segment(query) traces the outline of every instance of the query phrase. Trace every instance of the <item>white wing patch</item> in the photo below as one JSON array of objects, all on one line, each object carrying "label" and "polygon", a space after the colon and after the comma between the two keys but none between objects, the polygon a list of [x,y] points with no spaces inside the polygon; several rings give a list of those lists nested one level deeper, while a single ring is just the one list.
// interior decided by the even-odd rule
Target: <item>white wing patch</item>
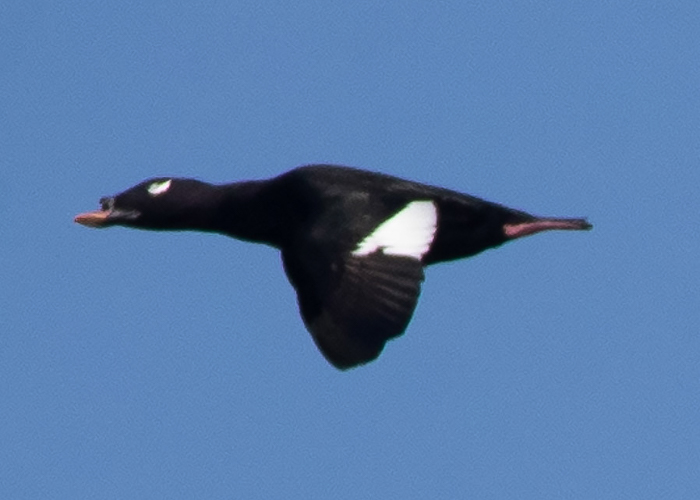
[{"label": "white wing patch", "polygon": [[164,181],[158,182],[153,182],[147,189],[149,193],[153,196],[157,196],[162,194],[166,192],[170,187],[173,179],[169,179]]},{"label": "white wing patch", "polygon": [[414,201],[390,218],[378,226],[372,233],[359,243],[356,249],[351,254],[355,256],[366,256],[380,249],[384,254],[411,257],[419,260],[427,253],[433,241],[437,227],[437,209],[433,201]]}]

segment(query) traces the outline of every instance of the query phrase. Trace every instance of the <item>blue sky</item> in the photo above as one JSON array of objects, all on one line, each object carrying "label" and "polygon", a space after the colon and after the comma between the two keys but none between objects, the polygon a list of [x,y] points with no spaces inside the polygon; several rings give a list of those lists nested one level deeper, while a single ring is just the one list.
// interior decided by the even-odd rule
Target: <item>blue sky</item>
[{"label": "blue sky", "polygon": [[[325,2],[9,2],[0,5],[0,484],[1,498],[501,498],[542,499],[700,498],[700,306],[698,302],[700,179],[700,8],[696,2]],[[188,176],[214,182],[270,177],[299,164],[331,162],[363,167],[459,190],[541,215],[587,216],[596,228],[590,233],[539,234],[474,258],[429,268],[419,306],[406,334],[389,344],[377,362],[349,372],[336,372],[317,352],[297,313],[295,297],[274,250],[213,235],[86,229],[71,222],[74,214],[97,207],[97,200],[153,176]]]}]

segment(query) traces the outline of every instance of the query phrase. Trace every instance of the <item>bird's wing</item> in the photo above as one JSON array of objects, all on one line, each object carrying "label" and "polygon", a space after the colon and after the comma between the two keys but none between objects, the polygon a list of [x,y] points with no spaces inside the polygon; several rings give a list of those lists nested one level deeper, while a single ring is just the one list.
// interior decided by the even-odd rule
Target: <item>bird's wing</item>
[{"label": "bird's wing", "polygon": [[370,361],[378,357],[387,340],[402,334],[407,326],[415,309],[424,275],[421,262],[416,258],[387,255],[379,251],[365,256],[349,256],[343,259],[316,259],[309,261],[294,258],[284,254],[285,269],[296,290],[301,315],[317,346],[330,363],[340,369],[347,369]]},{"label": "bird's wing", "polygon": [[[386,341],[403,333],[407,326],[415,309],[424,276],[422,258],[428,251],[435,235],[437,224],[437,209],[434,203],[426,200],[409,203],[389,217],[370,228],[354,231],[356,238],[331,240],[329,234],[343,234],[338,228],[322,221],[308,233],[324,235],[319,238],[309,238],[301,244],[282,251],[286,273],[297,292],[302,318],[321,352],[336,368],[345,369],[371,361],[380,354]],[[345,224],[350,227],[354,221],[347,220]]]}]

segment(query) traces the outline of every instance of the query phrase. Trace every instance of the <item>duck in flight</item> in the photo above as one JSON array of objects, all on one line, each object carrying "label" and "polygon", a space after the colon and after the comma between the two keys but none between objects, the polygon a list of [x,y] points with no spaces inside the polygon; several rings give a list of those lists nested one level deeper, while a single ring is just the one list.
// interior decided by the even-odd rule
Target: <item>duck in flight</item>
[{"label": "duck in flight", "polygon": [[318,348],[330,363],[340,369],[348,369],[377,359],[387,341],[402,334],[407,327],[417,303],[425,267],[431,264],[469,257],[517,238],[549,230],[589,230],[592,226],[584,219],[538,217],[475,197],[374,172],[333,165],[311,165],[297,168],[273,178],[216,185],[185,178],[156,178],[145,181],[119,194],[100,199],[101,210],[76,215],[75,222],[90,227],[122,226],[152,230],[190,230],[220,233],[237,239],[270,245],[280,250],[285,273],[296,291],[301,315]]}]

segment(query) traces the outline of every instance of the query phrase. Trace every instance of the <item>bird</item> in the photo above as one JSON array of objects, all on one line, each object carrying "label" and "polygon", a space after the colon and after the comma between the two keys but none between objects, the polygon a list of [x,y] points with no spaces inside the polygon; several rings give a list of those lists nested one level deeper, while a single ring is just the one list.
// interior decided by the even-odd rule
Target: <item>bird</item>
[{"label": "bird", "polygon": [[583,218],[539,217],[473,196],[372,171],[338,165],[317,164],[298,167],[270,179],[241,181],[227,184],[211,184],[193,178],[159,177],[146,180],[118,194],[101,198],[99,210],[78,214],[74,219],[75,223],[94,228],[121,226],[148,230],[212,232],[250,242],[265,244],[280,250],[283,268],[296,293],[300,314],[318,349],[334,367],[344,370],[368,363],[379,356],[387,341],[403,334],[411,319],[418,300],[426,266],[468,257],[518,238],[549,230],[588,230],[593,227]]}]

